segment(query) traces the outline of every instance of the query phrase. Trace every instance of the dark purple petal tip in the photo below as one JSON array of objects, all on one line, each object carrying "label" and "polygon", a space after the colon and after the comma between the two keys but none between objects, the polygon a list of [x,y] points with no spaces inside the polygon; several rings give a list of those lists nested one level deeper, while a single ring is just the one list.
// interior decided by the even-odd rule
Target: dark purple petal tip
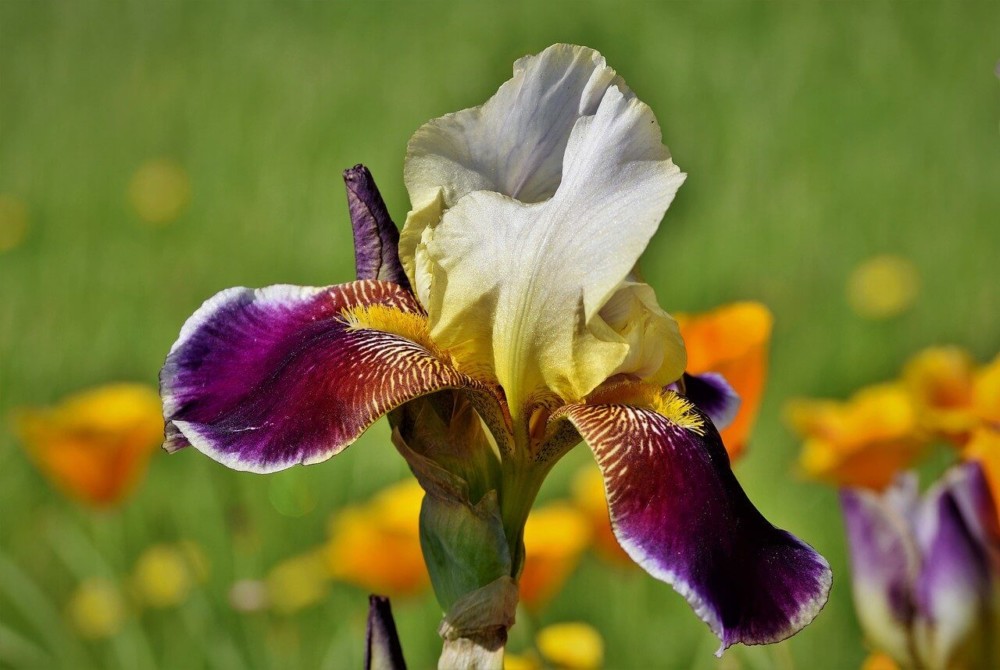
[{"label": "dark purple petal tip", "polygon": [[721,431],[730,425],[736,416],[741,404],[741,398],[727,381],[723,375],[713,372],[709,372],[698,375],[684,373],[684,395],[688,398],[711,419],[716,428]]},{"label": "dark purple petal tip", "polygon": [[364,670],[405,670],[406,666],[391,608],[389,598],[377,595],[369,595],[369,610],[366,633],[366,644]]},{"label": "dark purple petal tip", "polygon": [[355,255],[357,279],[375,279],[392,282],[409,289],[410,285],[398,257],[399,232],[389,214],[384,201],[369,170],[363,165],[359,164],[343,172],[355,244]]}]

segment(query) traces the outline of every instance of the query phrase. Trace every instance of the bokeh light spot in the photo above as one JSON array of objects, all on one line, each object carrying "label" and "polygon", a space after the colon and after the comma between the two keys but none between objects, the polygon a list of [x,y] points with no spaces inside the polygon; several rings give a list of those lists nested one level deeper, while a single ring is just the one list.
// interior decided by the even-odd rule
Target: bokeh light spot
[{"label": "bokeh light spot", "polygon": [[847,297],[850,307],[860,316],[872,319],[885,319],[900,315],[912,307],[918,295],[920,285],[919,274],[913,262],[901,257],[892,255],[880,255],[863,262],[852,271],[847,284]]},{"label": "bokeh light spot", "polygon": [[592,626],[578,621],[551,625],[541,630],[536,637],[537,646],[543,657],[557,667],[573,670],[589,670],[599,668],[603,665],[604,655],[604,645],[602,637]]},{"label": "bokeh light spot", "polygon": [[268,488],[268,498],[275,510],[285,516],[296,518],[304,516],[316,508],[317,498],[305,478],[301,477],[297,472],[276,473],[270,480]]},{"label": "bokeh light spot", "polygon": [[137,215],[145,222],[152,225],[164,225],[173,221],[183,213],[190,201],[191,195],[191,185],[187,172],[177,163],[168,159],[157,159],[144,162],[133,175],[128,188],[128,199]]},{"label": "bokeh light spot", "polygon": [[12,250],[20,245],[27,236],[28,226],[28,209],[26,204],[18,198],[9,194],[0,194],[0,253]]},{"label": "bokeh light spot", "polygon": [[113,636],[120,630],[125,620],[126,610],[124,600],[117,586],[111,581],[101,578],[93,578],[82,582],[72,596],[67,606],[67,616],[73,628],[83,637],[90,639],[99,639]]},{"label": "bokeh light spot", "polygon": [[269,602],[267,586],[263,581],[258,580],[244,579],[233,584],[228,593],[228,599],[231,606],[234,610],[245,613],[252,613],[261,611],[267,608]]},{"label": "bokeh light spot", "polygon": [[186,558],[182,550],[173,546],[160,544],[149,548],[138,558],[133,575],[132,583],[137,599],[144,605],[155,608],[166,608],[178,605],[186,599],[192,587],[192,575]]}]

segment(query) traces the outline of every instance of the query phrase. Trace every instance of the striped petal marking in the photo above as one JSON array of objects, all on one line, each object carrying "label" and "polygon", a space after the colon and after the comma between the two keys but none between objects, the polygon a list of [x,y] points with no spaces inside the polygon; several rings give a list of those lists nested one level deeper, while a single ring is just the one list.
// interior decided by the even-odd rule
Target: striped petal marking
[{"label": "striped petal marking", "polygon": [[[166,451],[192,446],[233,469],[264,473],[322,461],[342,451],[383,414],[409,400],[445,388],[475,388],[478,384],[445,362],[420,335],[425,319],[411,294],[394,283],[369,280],[322,288],[277,285],[257,290],[238,288],[224,290],[209,300],[186,322],[161,371],[161,393],[166,423]],[[377,329],[365,319],[395,325],[395,329]],[[409,339],[393,332],[411,332]]]},{"label": "striped petal marking", "polygon": [[808,545],[766,521],[749,500],[733,474],[718,432],[707,417],[682,397],[667,390],[652,409],[623,404],[566,405],[553,415],[553,419],[568,418],[591,448],[602,471],[614,533],[625,551],[650,574],[672,585],[722,641],[718,654],[734,643],[767,644],[787,638],[811,622],[825,604],[832,581],[828,562]]}]

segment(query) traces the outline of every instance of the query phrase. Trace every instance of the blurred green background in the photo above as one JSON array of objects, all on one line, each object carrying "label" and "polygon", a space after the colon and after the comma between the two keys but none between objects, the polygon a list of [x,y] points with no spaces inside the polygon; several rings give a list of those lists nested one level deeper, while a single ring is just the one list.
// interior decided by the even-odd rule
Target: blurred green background
[{"label": "blurred green background", "polygon": [[[776,314],[771,373],[758,427],[736,473],[767,518],[805,538],[829,558],[835,571],[834,595],[817,621],[793,639],[770,648],[732,649],[721,663],[726,668],[856,668],[865,654],[852,610],[841,525],[834,491],[797,479],[793,465],[798,443],[779,421],[782,402],[795,395],[843,396],[862,384],[892,377],[909,354],[934,343],[964,344],[982,361],[996,353],[1000,339],[1000,91],[994,69],[1000,54],[1000,4],[847,4],[503,3],[34,2],[0,1],[0,192],[26,203],[29,227],[21,245],[0,254],[0,417],[19,405],[45,405],[76,389],[121,378],[152,383],[186,316],[214,292],[233,285],[330,284],[352,279],[353,252],[340,172],[359,161],[371,167],[398,222],[408,209],[401,169],[409,134],[431,117],[481,103],[509,76],[513,60],[562,40],[596,47],[657,114],[676,162],[690,175],[644,258],[644,272],[668,311],[698,311],[741,297],[763,300]],[[24,456],[5,420],[0,436],[0,667],[360,668],[366,600],[363,590],[337,584],[323,604],[291,616],[235,613],[225,595],[235,579],[260,577],[278,561],[319,543],[331,512],[407,475],[382,422],[333,462],[265,477],[232,472],[194,452],[153,456],[148,478],[121,510],[90,512],[55,494]],[[587,620],[606,636],[608,668],[716,668],[715,639],[668,585],[588,556],[538,622]],[[112,642],[82,642],[65,623],[64,605],[78,582],[89,576],[124,577],[146,546],[183,538],[202,546],[212,567],[208,581],[180,608],[137,615]],[[912,260],[921,275],[921,291],[913,308],[896,318],[869,321],[854,314],[845,298],[845,282],[856,264],[883,252]],[[127,202],[128,183],[141,164],[161,157],[177,162],[191,178],[191,204],[169,225],[149,226]],[[430,667],[436,659],[438,610],[431,596],[394,603],[411,667]],[[588,453],[579,448],[556,468],[540,499],[561,497]],[[235,524],[258,538],[250,547],[234,542]],[[525,618],[513,631],[515,649],[528,633]]]}]

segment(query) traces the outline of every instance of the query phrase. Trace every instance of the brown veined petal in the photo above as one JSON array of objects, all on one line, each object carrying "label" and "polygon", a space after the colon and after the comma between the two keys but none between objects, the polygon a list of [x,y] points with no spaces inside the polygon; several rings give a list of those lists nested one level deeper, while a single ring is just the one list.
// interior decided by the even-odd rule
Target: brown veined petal
[{"label": "brown veined petal", "polygon": [[553,420],[569,419],[589,445],[603,473],[610,514],[617,539],[629,555],[650,574],[672,585],[723,642],[720,651],[734,643],[763,644],[785,639],[810,623],[827,601],[832,576],[826,560],[798,538],[769,524],[750,502],[731,471],[728,456],[711,421],[683,397],[666,391],[648,407],[616,403],[566,405],[553,415]]}]

